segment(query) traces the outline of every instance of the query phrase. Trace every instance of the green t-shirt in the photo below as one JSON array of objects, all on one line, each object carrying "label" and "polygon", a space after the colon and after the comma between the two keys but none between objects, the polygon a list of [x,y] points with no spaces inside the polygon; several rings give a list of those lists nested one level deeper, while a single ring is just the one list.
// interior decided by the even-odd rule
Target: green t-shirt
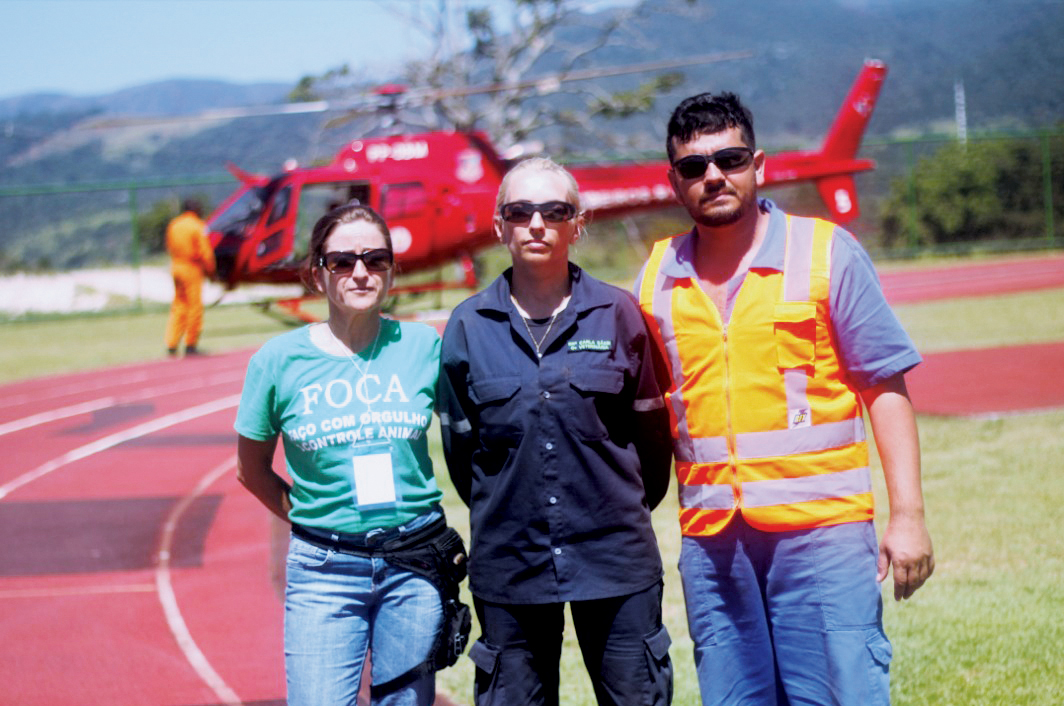
[{"label": "green t-shirt", "polygon": [[293,482],[289,520],[307,526],[352,533],[400,525],[430,510],[441,498],[428,452],[427,434],[434,408],[441,342],[435,330],[427,325],[382,319],[378,342],[352,357],[327,354],[311,342],[309,325],[277,337],[266,343],[250,360],[235,424],[236,431],[247,438],[263,441],[282,436],[288,474]]}]

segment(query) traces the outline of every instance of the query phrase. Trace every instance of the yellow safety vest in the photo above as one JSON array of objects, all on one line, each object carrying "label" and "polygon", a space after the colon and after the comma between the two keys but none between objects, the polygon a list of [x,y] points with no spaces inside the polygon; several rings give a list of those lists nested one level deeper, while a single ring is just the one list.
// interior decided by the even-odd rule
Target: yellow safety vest
[{"label": "yellow safety vest", "polygon": [[803,529],[872,519],[873,501],[865,429],[858,394],[842,366],[829,316],[830,254],[835,225],[823,220],[788,216],[784,270],[751,268],[742,284],[728,325],[724,326],[720,313],[693,277],[673,277],[662,272],[663,258],[670,258],[685,235],[658,241],[648,261],[638,292],[641,307],[657,327],[675,384],[669,396],[680,498],[680,524],[684,536],[709,536],[721,531],[738,511],[755,528],[771,531]]}]

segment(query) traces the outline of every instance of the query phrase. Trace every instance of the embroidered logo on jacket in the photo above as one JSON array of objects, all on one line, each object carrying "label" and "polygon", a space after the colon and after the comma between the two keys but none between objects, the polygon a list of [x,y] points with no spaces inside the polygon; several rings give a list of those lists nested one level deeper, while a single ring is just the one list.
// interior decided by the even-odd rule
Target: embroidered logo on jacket
[{"label": "embroidered logo on jacket", "polygon": [[612,341],[608,340],[582,339],[568,341],[568,347],[570,351],[608,351],[613,349]]}]

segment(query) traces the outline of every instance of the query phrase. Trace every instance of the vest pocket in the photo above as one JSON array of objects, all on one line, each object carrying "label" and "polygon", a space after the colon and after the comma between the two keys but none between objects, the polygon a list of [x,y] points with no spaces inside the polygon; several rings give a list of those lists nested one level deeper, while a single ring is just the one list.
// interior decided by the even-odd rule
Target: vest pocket
[{"label": "vest pocket", "polygon": [[805,368],[812,370],[815,358],[816,322],[817,308],[815,302],[777,302],[774,306],[774,332],[777,354],[777,367],[782,370]]}]

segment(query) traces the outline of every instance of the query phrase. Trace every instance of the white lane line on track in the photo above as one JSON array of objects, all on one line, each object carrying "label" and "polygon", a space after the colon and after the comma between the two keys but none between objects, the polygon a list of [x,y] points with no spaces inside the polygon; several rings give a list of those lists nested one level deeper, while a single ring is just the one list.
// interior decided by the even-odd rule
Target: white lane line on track
[{"label": "white lane line on track", "polygon": [[229,706],[242,706],[242,701],[213,668],[194,640],[182,616],[172,584],[170,572],[170,561],[173,537],[181,517],[187,508],[217,480],[236,466],[236,460],[234,456],[206,474],[191,492],[187,495],[173,508],[164,525],[157,556],[156,579],[156,589],[170,630],[186,659],[200,677],[216,695],[222,704]]},{"label": "white lane line on track", "polygon": [[105,585],[81,587],[48,588],[37,588],[6,590],[0,591],[0,599],[25,598],[47,598],[94,595],[101,595],[125,593],[147,593],[156,591],[156,584],[139,584],[116,585],[112,586]]},{"label": "white lane line on track", "polygon": [[15,396],[11,396],[6,399],[6,403],[12,405],[58,397],[110,388],[118,385],[138,383],[149,380],[153,377],[149,371],[144,371],[120,376],[110,375],[105,379],[94,378],[90,381],[75,384],[71,383],[61,387],[50,388],[43,392],[36,391]]},{"label": "white lane line on track", "polygon": [[[0,425],[0,436],[71,417],[92,412],[111,407],[179,392],[185,392],[192,389],[186,380],[178,383],[150,388],[146,388],[136,393],[119,397],[106,397],[39,413],[5,423]],[[204,379],[197,389],[243,380],[243,370],[234,372],[212,375]]]},{"label": "white lane line on track", "polygon": [[[82,381],[73,382],[60,379],[58,386],[48,387],[14,395],[7,395],[4,399],[5,404],[12,406],[27,403],[39,402],[43,400],[111,389],[121,385],[127,385],[172,378],[187,380],[189,374],[187,369],[182,369],[181,361],[157,361],[151,368],[125,371],[121,368],[110,370],[106,376],[94,375]],[[243,373],[246,368],[246,358],[236,357],[229,361],[230,353],[223,353],[216,357],[210,356],[211,362],[217,361],[217,365],[212,365],[211,369],[231,370],[236,369]],[[72,376],[86,376],[92,371],[82,371],[68,374]],[[27,381],[12,381],[8,385],[19,386]],[[38,384],[35,388],[43,387]]]},{"label": "white lane line on track", "polygon": [[0,501],[12,492],[64,466],[114,447],[125,442],[204,416],[229,408],[235,407],[239,404],[240,394],[234,394],[157,418],[105,437],[70,451],[0,486]]},{"label": "white lane line on track", "polygon": [[118,402],[116,397],[106,397],[99,399],[51,410],[8,422],[0,425],[0,436],[66,418],[96,411],[113,406]]}]

